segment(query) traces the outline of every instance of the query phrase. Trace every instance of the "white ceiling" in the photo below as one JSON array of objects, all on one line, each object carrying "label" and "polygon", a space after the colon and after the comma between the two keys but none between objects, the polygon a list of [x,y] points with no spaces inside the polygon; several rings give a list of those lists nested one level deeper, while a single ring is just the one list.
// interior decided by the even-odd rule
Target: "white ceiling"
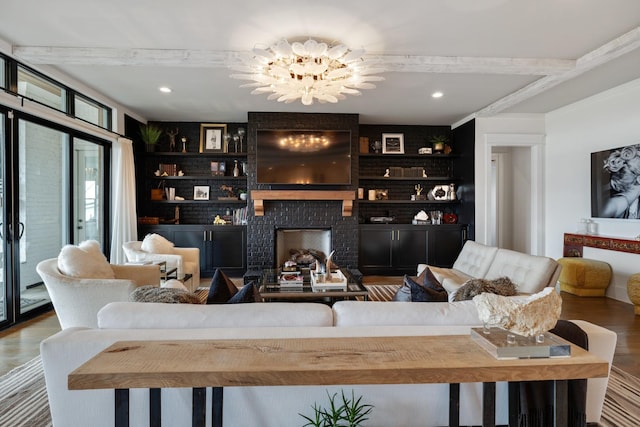
[{"label": "white ceiling", "polygon": [[[207,0],[120,0],[98,1],[76,0],[19,0],[0,4],[0,38],[12,46],[14,57],[45,71],[52,68],[76,79],[149,120],[245,122],[249,111],[359,113],[361,123],[453,125],[470,117],[500,113],[543,113],[640,77],[640,0],[339,0],[307,1],[295,0],[238,0],[226,2]],[[282,37],[291,39],[303,37],[339,41],[353,48],[364,47],[369,55],[377,56],[388,69],[378,87],[335,104],[315,104],[307,108],[300,103],[286,104],[266,100],[266,95],[252,96],[249,89],[238,88],[244,82],[228,78],[237,53],[274,43]],[[158,86],[171,86],[172,94],[159,93]],[[445,97],[435,100],[429,95],[438,89]]]}]

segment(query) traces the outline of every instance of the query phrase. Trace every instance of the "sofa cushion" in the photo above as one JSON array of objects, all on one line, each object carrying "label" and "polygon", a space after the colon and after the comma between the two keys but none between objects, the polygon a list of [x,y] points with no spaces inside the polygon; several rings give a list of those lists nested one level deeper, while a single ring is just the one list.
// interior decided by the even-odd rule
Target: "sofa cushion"
[{"label": "sofa cushion", "polygon": [[461,251],[453,265],[453,269],[475,278],[484,278],[488,271],[497,253],[498,248],[484,245],[468,239],[465,243]]},{"label": "sofa cushion", "polygon": [[216,269],[210,285],[206,303],[209,304],[223,304],[228,302],[239,291],[235,285],[221,269]]},{"label": "sofa cushion", "polygon": [[141,246],[141,250],[148,253],[159,254],[174,254],[174,243],[168,240],[162,236],[154,233],[146,235],[142,242]]},{"label": "sofa cushion", "polygon": [[452,301],[461,301],[470,300],[474,297],[482,293],[491,293],[504,296],[513,296],[517,294],[515,285],[507,276],[493,280],[479,279],[471,279],[461,286],[455,293]]},{"label": "sofa cushion", "polygon": [[434,302],[427,304],[418,304],[410,302],[383,302],[361,301],[337,301],[332,308],[334,315],[334,322],[336,327],[353,326],[378,326],[419,325],[442,326],[458,325],[477,326],[482,325],[474,301],[451,302]]},{"label": "sofa cushion", "polygon": [[172,288],[161,288],[150,285],[147,285],[136,288],[130,295],[130,300],[134,302],[157,303],[164,303],[177,304],[181,303],[192,304],[201,304],[201,302],[197,295],[185,290]]},{"label": "sofa cushion", "polygon": [[233,328],[294,327],[308,327],[312,326],[329,327],[333,326],[333,312],[326,304],[299,302],[292,303],[282,302],[277,302],[246,304],[220,304],[216,305],[196,304],[174,304],[169,310],[166,304],[154,303],[122,302],[114,302],[106,305],[98,313],[98,327],[104,329],[194,329],[213,328],[218,329]]},{"label": "sofa cushion", "polygon": [[491,280],[501,277],[509,277],[516,285],[518,292],[522,293],[533,294],[541,291],[548,286],[555,286],[555,284],[549,283],[557,267],[557,261],[547,257],[530,255],[506,249],[498,249],[495,259],[486,275],[480,277]]},{"label": "sofa cushion", "polygon": [[78,246],[70,245],[65,245],[61,250],[58,257],[58,268],[62,274],[73,277],[80,278],[105,279],[114,279],[115,275],[107,259],[101,251],[99,242],[92,240],[81,242]]}]

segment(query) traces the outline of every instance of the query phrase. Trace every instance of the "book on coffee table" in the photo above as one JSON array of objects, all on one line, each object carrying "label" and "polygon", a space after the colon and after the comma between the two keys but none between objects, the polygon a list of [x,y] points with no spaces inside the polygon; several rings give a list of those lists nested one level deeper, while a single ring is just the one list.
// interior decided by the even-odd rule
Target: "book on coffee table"
[{"label": "book on coffee table", "polygon": [[283,272],[280,276],[278,282],[281,288],[299,288],[303,287],[304,281],[303,275],[299,272]]}]

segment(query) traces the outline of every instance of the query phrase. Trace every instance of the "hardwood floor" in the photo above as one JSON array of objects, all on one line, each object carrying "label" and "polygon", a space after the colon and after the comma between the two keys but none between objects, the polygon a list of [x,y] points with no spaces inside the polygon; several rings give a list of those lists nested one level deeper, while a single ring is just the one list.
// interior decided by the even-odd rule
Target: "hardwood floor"
[{"label": "hardwood floor", "polygon": [[[618,334],[617,345],[614,360],[614,365],[631,374],[640,378],[640,316],[634,315],[633,305],[603,297],[579,297],[562,292],[563,302],[562,318],[585,320],[612,330]],[[54,334],[61,329],[54,312],[50,312],[4,331],[0,331],[0,375],[30,360],[39,354],[39,343],[45,338]]]}]

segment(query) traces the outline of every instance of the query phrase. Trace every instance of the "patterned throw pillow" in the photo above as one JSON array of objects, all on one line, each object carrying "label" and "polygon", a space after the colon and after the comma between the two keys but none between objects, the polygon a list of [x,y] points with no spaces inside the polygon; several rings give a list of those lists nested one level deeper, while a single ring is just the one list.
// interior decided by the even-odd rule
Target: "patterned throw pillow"
[{"label": "patterned throw pillow", "polygon": [[190,292],[179,289],[169,288],[162,288],[150,285],[137,287],[130,295],[130,300],[134,302],[172,303],[202,304],[197,295]]},{"label": "patterned throw pillow", "polygon": [[480,279],[471,279],[464,283],[456,292],[453,298],[454,301],[461,301],[470,300],[474,297],[482,293],[491,293],[503,296],[513,296],[517,294],[517,290],[515,285],[507,276],[492,280]]}]

